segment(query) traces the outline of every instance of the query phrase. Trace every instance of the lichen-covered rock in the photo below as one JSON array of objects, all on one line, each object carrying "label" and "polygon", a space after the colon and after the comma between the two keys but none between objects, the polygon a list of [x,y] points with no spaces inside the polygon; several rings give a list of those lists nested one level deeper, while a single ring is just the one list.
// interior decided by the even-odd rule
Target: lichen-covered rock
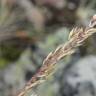
[{"label": "lichen-covered rock", "polygon": [[63,95],[64,96],[96,96],[96,57],[94,56],[89,56],[87,57],[82,59],[76,63],[74,64],[69,65],[65,68],[64,75],[63,80],[62,78],[62,83],[63,87],[61,88],[61,92]]}]

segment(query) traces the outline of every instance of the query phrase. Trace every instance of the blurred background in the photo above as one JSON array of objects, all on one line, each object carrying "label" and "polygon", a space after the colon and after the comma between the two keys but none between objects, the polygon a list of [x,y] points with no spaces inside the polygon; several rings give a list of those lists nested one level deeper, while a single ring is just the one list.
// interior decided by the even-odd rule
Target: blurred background
[{"label": "blurred background", "polygon": [[[57,46],[64,43],[68,40],[68,36],[70,31],[73,27],[79,26],[79,27],[83,26],[84,27],[88,26],[91,18],[96,12],[96,0],[0,0],[0,96],[15,96],[16,92],[20,89],[22,89],[25,84],[37,71],[42,65],[42,63],[45,58],[48,54],[49,52],[55,50]],[[34,89],[39,96],[96,96],[96,35],[93,35],[85,41],[83,45],[79,47],[73,55],[63,58],[57,65],[55,74],[49,78],[49,79],[46,83],[42,84]]]}]

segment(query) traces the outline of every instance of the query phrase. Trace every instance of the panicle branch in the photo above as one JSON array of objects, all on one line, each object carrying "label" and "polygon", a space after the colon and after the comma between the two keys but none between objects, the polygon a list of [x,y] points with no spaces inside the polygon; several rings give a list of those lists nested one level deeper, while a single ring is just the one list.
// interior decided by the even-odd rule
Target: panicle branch
[{"label": "panicle branch", "polygon": [[94,27],[96,23],[96,18],[94,21],[95,23],[93,24],[93,19],[95,18],[92,18],[92,23],[90,20],[90,26],[89,26],[85,28],[79,28],[77,27],[72,29],[72,30],[69,35],[69,39],[66,43],[61,45],[57,47],[55,51],[49,53],[49,54],[43,62],[43,64],[39,70],[31,79],[25,86],[23,90],[21,90],[21,92],[16,96],[24,96],[26,92],[37,85],[42,83],[47,80],[48,76],[53,73],[53,71],[57,62],[62,58],[75,52],[75,50],[78,46],[82,45],[83,41],[85,40],[90,36],[95,33],[96,33],[96,28],[94,28]]}]

